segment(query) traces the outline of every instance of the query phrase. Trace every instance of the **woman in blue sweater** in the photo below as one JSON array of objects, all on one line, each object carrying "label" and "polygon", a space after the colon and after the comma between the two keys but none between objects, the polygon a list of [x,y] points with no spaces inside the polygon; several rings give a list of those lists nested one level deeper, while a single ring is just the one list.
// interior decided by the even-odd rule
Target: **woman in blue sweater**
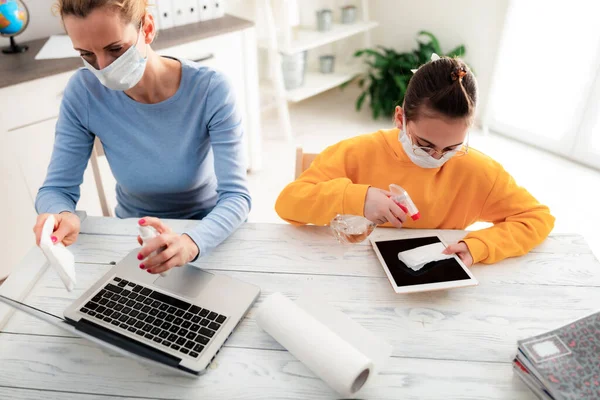
[{"label": "woman in blue sweater", "polygon": [[[96,136],[102,142],[106,156],[117,182],[117,200],[116,215],[121,218],[141,218],[139,224],[155,227],[160,235],[146,244],[138,257],[141,261],[161,247],[166,249],[143,262],[140,267],[154,274],[182,265],[210,252],[245,221],[252,205],[247,186],[243,150],[241,121],[230,84],[220,73],[187,61],[157,56],[150,46],[156,35],[155,21],[147,11],[148,0],[58,0],[57,9],[76,50],[80,52],[85,67],[76,72],[65,90],[56,129],[55,144],[46,179],[36,198],[36,209],[39,215],[34,229],[38,245],[42,226],[48,215],[54,214],[57,223],[51,240],[69,245],[75,241],[80,229],[80,222],[74,211],[80,196],[80,187]],[[194,219],[200,222],[182,235],[175,234],[158,218]]]}]

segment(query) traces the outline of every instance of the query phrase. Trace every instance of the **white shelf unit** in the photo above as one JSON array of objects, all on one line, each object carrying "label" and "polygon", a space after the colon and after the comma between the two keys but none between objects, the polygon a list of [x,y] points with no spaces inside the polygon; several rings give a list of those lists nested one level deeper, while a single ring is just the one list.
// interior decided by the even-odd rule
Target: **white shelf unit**
[{"label": "white shelf unit", "polygon": [[[379,25],[376,21],[370,21],[366,22],[357,22],[353,24],[333,24],[331,30],[323,33],[313,29],[302,28],[297,31],[294,39],[287,46],[282,40],[278,41],[278,49],[281,53],[288,54],[294,54],[302,51],[309,50],[345,39],[355,35],[369,31]],[[258,44],[264,48],[268,48],[268,43],[265,39]]]},{"label": "white shelf unit", "polygon": [[299,102],[306,99],[323,92],[338,86],[352,79],[359,74],[363,72],[364,69],[356,66],[342,66],[344,67],[336,68],[336,72],[329,74],[324,74],[317,71],[307,70],[305,77],[305,81],[303,86],[295,89],[286,91],[286,99],[290,102]]},{"label": "white shelf unit", "polygon": [[368,13],[368,0],[360,1],[360,14],[363,18],[351,24],[334,23],[331,29],[325,32],[305,27],[293,29],[288,19],[288,14],[284,13],[281,32],[279,35],[271,2],[278,2],[281,7],[287,7],[287,0],[256,0],[256,12],[264,15],[266,38],[259,41],[259,46],[267,51],[272,90],[263,90],[262,96],[274,98],[274,102],[264,102],[265,108],[271,105],[276,105],[285,137],[289,140],[293,140],[293,135],[289,115],[288,102],[299,102],[329,90],[349,81],[366,69],[362,66],[352,65],[346,65],[337,60],[334,73],[324,74],[314,70],[307,69],[303,86],[292,90],[285,90],[283,74],[281,67],[281,54],[289,55],[314,49],[340,41],[359,34],[364,34],[364,47],[371,47],[370,31],[379,25],[376,21],[370,21]]}]

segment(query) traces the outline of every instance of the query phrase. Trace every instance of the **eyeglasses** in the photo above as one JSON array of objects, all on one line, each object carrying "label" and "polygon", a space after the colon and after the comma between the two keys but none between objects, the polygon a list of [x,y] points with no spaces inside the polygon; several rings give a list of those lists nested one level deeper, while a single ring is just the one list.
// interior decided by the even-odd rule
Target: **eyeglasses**
[{"label": "eyeglasses", "polygon": [[420,155],[418,152],[419,150],[424,152],[430,156],[434,157],[439,154],[440,158],[449,153],[454,152],[454,157],[464,156],[464,155],[468,154],[469,146],[469,132],[467,135],[466,142],[462,144],[457,146],[451,150],[443,150],[441,151],[431,147],[425,146],[419,146],[414,139],[412,134],[409,133],[412,143],[414,144],[413,149],[413,153],[416,155]]}]

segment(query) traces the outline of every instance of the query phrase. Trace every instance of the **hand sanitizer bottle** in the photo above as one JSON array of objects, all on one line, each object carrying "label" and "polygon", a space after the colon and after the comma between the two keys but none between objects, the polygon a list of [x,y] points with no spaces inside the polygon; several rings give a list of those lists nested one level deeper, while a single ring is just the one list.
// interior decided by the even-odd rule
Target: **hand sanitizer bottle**
[{"label": "hand sanitizer bottle", "polygon": [[[148,240],[158,236],[158,232],[152,227],[148,226],[138,226],[140,236],[144,246]],[[168,270],[159,274],[163,277],[167,276],[170,271],[171,270]],[[153,256],[159,253],[161,250],[152,253],[147,257],[149,257]]]}]

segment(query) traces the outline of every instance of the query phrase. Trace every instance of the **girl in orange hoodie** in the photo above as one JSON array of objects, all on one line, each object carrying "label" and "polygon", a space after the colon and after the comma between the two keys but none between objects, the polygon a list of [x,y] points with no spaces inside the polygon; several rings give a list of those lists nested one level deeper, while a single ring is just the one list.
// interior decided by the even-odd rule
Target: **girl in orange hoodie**
[{"label": "girl in orange hoodie", "polygon": [[[462,60],[442,57],[421,66],[410,80],[402,107],[396,107],[394,119],[397,129],[385,130],[345,140],[324,150],[300,177],[284,189],[277,200],[276,209],[279,216],[290,223],[327,225],[338,214],[349,214],[362,216],[380,225],[407,228],[432,229],[464,229],[478,221],[492,222],[493,226],[486,229],[471,232],[460,242],[449,246],[445,252],[457,254],[467,266],[480,262],[493,263],[506,258],[525,254],[545,239],[553,228],[554,218],[547,207],[541,204],[526,190],[518,185],[499,163],[468,145],[468,132],[473,122],[477,100],[477,83],[475,77]],[[392,194],[383,189],[393,183],[402,186],[410,195],[420,212],[421,218],[414,221],[388,196]]]}]

